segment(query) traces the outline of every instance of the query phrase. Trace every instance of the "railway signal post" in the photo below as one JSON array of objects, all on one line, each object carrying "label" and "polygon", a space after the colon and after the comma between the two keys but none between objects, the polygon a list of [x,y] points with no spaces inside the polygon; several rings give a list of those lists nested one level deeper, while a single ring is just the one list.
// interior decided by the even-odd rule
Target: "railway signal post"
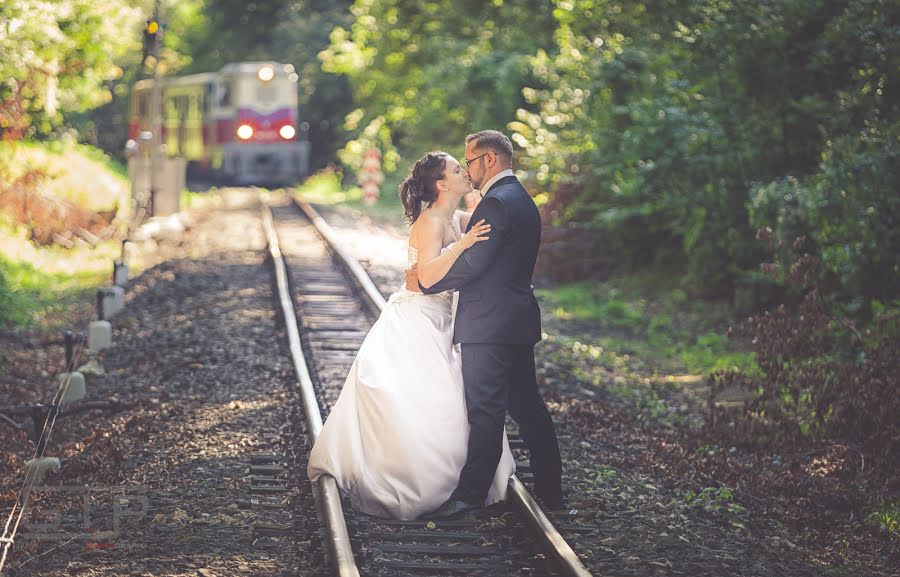
[{"label": "railway signal post", "polygon": [[160,1],[156,0],[153,15],[147,20],[144,30],[143,63],[149,55],[153,57],[153,84],[150,101],[150,111],[151,129],[149,179],[150,184],[149,201],[149,211],[151,216],[156,216],[158,211],[157,199],[160,186],[160,174],[162,167],[160,155],[162,122],[161,113],[161,89],[159,75],[159,48],[162,32],[160,24]]},{"label": "railway signal post", "polygon": [[381,169],[381,156],[379,151],[375,148],[369,148],[366,152],[364,158],[361,171],[359,176],[359,180],[363,193],[363,200],[366,205],[373,205],[378,201],[380,194],[380,185],[384,179]]}]

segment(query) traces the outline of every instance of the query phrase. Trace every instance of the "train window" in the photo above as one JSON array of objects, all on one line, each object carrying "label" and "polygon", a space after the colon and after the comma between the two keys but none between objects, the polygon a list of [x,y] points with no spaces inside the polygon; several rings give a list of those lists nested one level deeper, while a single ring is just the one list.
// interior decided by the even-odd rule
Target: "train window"
[{"label": "train window", "polygon": [[220,90],[219,107],[226,107],[231,106],[232,94],[231,96],[232,88],[231,82],[226,81],[220,84]]},{"label": "train window", "polygon": [[182,122],[187,116],[187,112],[189,107],[189,96],[184,95],[173,97],[173,103],[179,118]]},{"label": "train window", "polygon": [[201,98],[201,107],[204,113],[208,113],[210,109],[215,86],[211,81],[205,85],[205,91]]},{"label": "train window", "polygon": [[275,100],[277,96],[277,84],[273,82],[266,82],[257,84],[257,98],[260,103],[269,103]]}]

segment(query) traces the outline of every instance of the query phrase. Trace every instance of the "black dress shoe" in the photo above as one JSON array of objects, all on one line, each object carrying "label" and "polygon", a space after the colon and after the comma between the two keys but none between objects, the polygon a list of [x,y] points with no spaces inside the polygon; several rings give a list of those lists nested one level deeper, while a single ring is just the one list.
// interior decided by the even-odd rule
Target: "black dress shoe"
[{"label": "black dress shoe", "polygon": [[450,498],[434,511],[423,516],[423,519],[438,519],[442,518],[446,519],[458,516],[468,512],[474,511],[482,508],[481,506],[468,503],[459,499]]},{"label": "black dress shoe", "polygon": [[567,509],[567,502],[565,498],[561,496],[555,496],[548,498],[538,496],[537,499],[538,503],[548,510],[553,510],[555,511]]}]

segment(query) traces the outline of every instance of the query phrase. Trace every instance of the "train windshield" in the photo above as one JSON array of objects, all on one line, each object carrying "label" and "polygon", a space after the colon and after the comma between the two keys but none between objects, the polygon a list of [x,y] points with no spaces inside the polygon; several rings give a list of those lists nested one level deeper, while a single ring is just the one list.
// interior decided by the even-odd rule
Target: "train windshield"
[{"label": "train windshield", "polygon": [[219,107],[227,107],[231,105],[231,82],[225,81],[220,85],[220,89],[219,96],[220,94],[219,103]]},{"label": "train windshield", "polygon": [[277,85],[272,82],[258,83],[257,92],[257,98],[260,103],[271,103],[277,98]]}]

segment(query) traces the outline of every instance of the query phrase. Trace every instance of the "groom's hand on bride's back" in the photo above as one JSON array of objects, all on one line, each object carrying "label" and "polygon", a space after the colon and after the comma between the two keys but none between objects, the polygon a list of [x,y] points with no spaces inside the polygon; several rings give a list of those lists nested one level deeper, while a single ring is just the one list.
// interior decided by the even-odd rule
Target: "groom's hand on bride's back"
[{"label": "groom's hand on bride's back", "polygon": [[405,285],[408,290],[415,292],[421,292],[418,281],[417,264],[413,264],[411,267],[405,270],[405,274],[406,280]]}]

